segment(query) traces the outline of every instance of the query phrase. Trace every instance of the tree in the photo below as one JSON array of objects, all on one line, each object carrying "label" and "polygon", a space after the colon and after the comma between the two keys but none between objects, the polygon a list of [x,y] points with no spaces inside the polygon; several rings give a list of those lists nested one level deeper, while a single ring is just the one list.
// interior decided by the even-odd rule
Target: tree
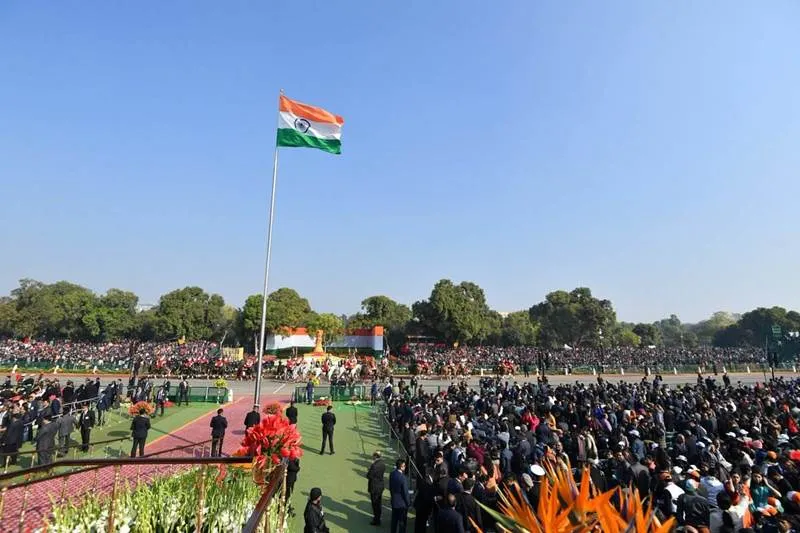
[{"label": "tree", "polygon": [[728,312],[719,311],[714,313],[709,319],[702,321],[688,327],[697,337],[699,344],[708,345],[712,344],[715,336],[717,332],[726,328],[736,323],[740,317]]},{"label": "tree", "polygon": [[16,306],[13,300],[9,297],[0,297],[0,337],[12,337],[16,336],[18,322],[19,318]]},{"label": "tree", "polygon": [[592,296],[591,290],[587,288],[577,288],[570,292],[561,290],[549,293],[544,301],[532,307],[529,311],[531,320],[539,324],[539,342],[548,347],[558,347],[566,344],[574,347],[585,346],[599,346],[603,330],[609,333],[616,323],[616,315],[610,301],[598,299]]},{"label": "tree", "polygon": [[92,339],[107,341],[128,338],[136,333],[136,309],[139,299],[133,292],[116,289],[110,289],[100,298],[97,306],[83,317],[82,321]]},{"label": "tree", "polygon": [[215,332],[215,324],[219,323],[224,305],[224,299],[219,295],[209,295],[202,289],[198,287],[186,287],[166,294],[161,297],[155,312],[157,337],[164,339],[174,339],[184,337],[189,340],[212,339]]},{"label": "tree", "polygon": [[477,284],[470,282],[462,282],[456,286],[451,280],[443,279],[436,283],[428,300],[416,302],[412,307],[413,316],[423,328],[447,342],[477,343],[485,340],[499,326],[499,322],[487,306],[483,290]]},{"label": "tree", "polygon": [[670,347],[679,347],[692,348],[698,344],[698,339],[696,334],[684,325],[676,315],[672,314],[669,318],[663,319],[654,324],[659,330],[665,346]]},{"label": "tree", "polygon": [[347,321],[347,328],[371,328],[375,326],[383,326],[389,347],[401,345],[405,337],[405,329],[412,316],[411,310],[408,306],[401,304],[386,296],[379,295],[366,298],[361,303],[362,312],[355,315]]},{"label": "tree", "polygon": [[647,346],[657,346],[663,343],[660,330],[653,324],[637,323],[632,330],[640,339],[642,345]]},{"label": "tree", "polygon": [[[311,307],[307,299],[301,297],[295,290],[283,287],[268,295],[267,302],[266,331],[270,333],[278,333],[287,328],[294,328],[305,326],[311,312]],[[256,294],[248,297],[242,310],[242,329],[244,337],[257,339],[260,332],[261,315],[263,300],[262,295]]]},{"label": "tree", "polygon": [[764,346],[766,341],[773,337],[772,326],[779,326],[782,332],[800,331],[800,314],[794,311],[787,311],[784,307],[776,307],[769,308],[758,308],[743,314],[739,321],[717,332],[714,337],[713,341],[716,346]]},{"label": "tree", "polygon": [[529,311],[518,311],[509,314],[503,321],[501,335],[501,344],[508,346],[532,346],[536,344],[538,333],[538,325],[531,320]]},{"label": "tree", "polygon": [[339,315],[331,313],[311,313],[307,318],[307,327],[309,335],[315,337],[316,331],[320,330],[324,332],[323,339],[323,346],[328,347],[341,339],[344,334],[344,323]]},{"label": "tree", "polygon": [[641,342],[641,338],[632,330],[627,328],[622,328],[617,337],[617,342],[619,346],[630,347],[636,347],[640,346]]}]

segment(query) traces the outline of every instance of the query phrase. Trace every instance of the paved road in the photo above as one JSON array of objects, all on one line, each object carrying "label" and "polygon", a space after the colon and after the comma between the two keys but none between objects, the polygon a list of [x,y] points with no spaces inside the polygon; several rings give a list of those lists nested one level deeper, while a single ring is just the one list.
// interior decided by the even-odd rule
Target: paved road
[{"label": "paved road", "polygon": [[[269,379],[265,379],[262,384],[262,396],[269,395],[290,395],[296,386],[304,386],[304,383],[293,383]],[[548,378],[551,384],[558,384],[582,382],[587,383],[594,382],[597,377],[590,375],[577,375],[567,376],[563,375],[549,375]],[[229,387],[233,389],[235,398],[243,394],[253,395],[255,386],[255,381],[238,381],[232,380],[228,382]],[[734,384],[739,381],[745,384],[751,384],[764,381],[764,373],[755,371],[750,374],[743,373],[729,374]],[[664,382],[669,385],[692,384],[696,383],[696,376],[687,374],[663,374]],[[617,383],[621,381],[638,382],[643,378],[642,374],[621,376],[616,374],[603,375],[604,380]],[[421,379],[420,384],[426,389],[433,389],[438,386],[443,388],[448,386],[452,383],[448,380],[434,379]],[[213,386],[213,380],[190,380],[191,386],[202,387]],[[800,377],[799,373],[785,372],[776,372],[776,376],[783,376],[787,378]],[[528,380],[535,380],[535,376],[526,380],[522,375],[518,375],[508,381],[516,381],[521,383]],[[473,375],[468,381],[471,386],[477,387],[479,378]],[[721,383],[723,375],[719,374],[716,379]],[[177,383],[173,378],[172,382],[173,388]],[[322,386],[328,385],[323,381]]]}]

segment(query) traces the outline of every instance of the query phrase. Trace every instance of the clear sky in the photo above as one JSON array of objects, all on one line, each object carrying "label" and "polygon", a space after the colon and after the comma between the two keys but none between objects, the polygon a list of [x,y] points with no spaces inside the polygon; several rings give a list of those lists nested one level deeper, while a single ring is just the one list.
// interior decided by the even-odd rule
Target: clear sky
[{"label": "clear sky", "polygon": [[293,286],[319,311],[355,312],[362,297],[382,293],[407,303],[426,297],[439,278],[475,281],[485,289],[490,305],[501,312],[527,308],[552,290],[585,286],[613,301],[621,320],[650,321],[675,313],[688,322],[701,319],[717,310],[744,311],[763,304],[800,308],[800,91],[800,4],[794,1],[612,2],[585,1],[235,2],[188,0],[164,2],[8,2],[0,4],[0,293],[8,293],[21,277],[75,281],[100,292],[115,286],[136,291],[147,304],[173,288],[196,284],[238,306],[261,286],[278,91],[345,116],[342,156],[299,148],[281,151],[271,287]]}]

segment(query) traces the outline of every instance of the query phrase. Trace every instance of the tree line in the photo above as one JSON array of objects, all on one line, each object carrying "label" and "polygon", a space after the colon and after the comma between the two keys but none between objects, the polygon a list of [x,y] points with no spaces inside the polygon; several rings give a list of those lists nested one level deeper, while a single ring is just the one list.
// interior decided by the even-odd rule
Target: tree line
[{"label": "tree line", "polygon": [[[267,296],[267,332],[279,332],[286,328],[306,327],[310,330],[324,329],[328,341],[342,335],[345,329],[384,326],[390,347],[397,348],[409,336],[424,336],[449,345],[482,345],[594,348],[657,346],[693,348],[699,346],[739,347],[764,345],[776,326],[786,333],[800,330],[800,313],[780,307],[761,307],[739,315],[726,312],[715,312],[709,319],[696,323],[682,323],[675,314],[651,324],[619,322],[611,300],[596,298],[589,288],[580,287],[570,291],[558,290],[547,294],[544,300],[526,309],[503,315],[488,306],[483,289],[474,282],[443,279],[435,284],[428,298],[407,306],[383,295],[370,296],[361,301],[361,311],[351,316],[317,312],[295,289],[281,287]],[[141,309],[136,293],[114,288],[101,295],[79,285],[65,281],[48,284],[24,278],[9,296],[0,297],[0,337],[100,341],[135,340],[209,340],[253,348],[259,333],[263,298],[258,294],[249,296],[240,308],[226,303],[222,296],[208,293],[199,287],[186,287],[163,294],[153,308]]]}]

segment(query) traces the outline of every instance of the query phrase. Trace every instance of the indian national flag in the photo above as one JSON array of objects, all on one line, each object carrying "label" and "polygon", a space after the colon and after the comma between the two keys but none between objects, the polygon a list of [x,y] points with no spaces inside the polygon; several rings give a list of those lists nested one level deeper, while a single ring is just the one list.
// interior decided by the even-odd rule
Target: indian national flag
[{"label": "indian national flag", "polygon": [[280,95],[279,120],[277,134],[277,145],[288,147],[304,147],[317,148],[335,154],[341,154],[341,130],[344,121],[342,117],[331,113],[323,109],[298,102]]}]

